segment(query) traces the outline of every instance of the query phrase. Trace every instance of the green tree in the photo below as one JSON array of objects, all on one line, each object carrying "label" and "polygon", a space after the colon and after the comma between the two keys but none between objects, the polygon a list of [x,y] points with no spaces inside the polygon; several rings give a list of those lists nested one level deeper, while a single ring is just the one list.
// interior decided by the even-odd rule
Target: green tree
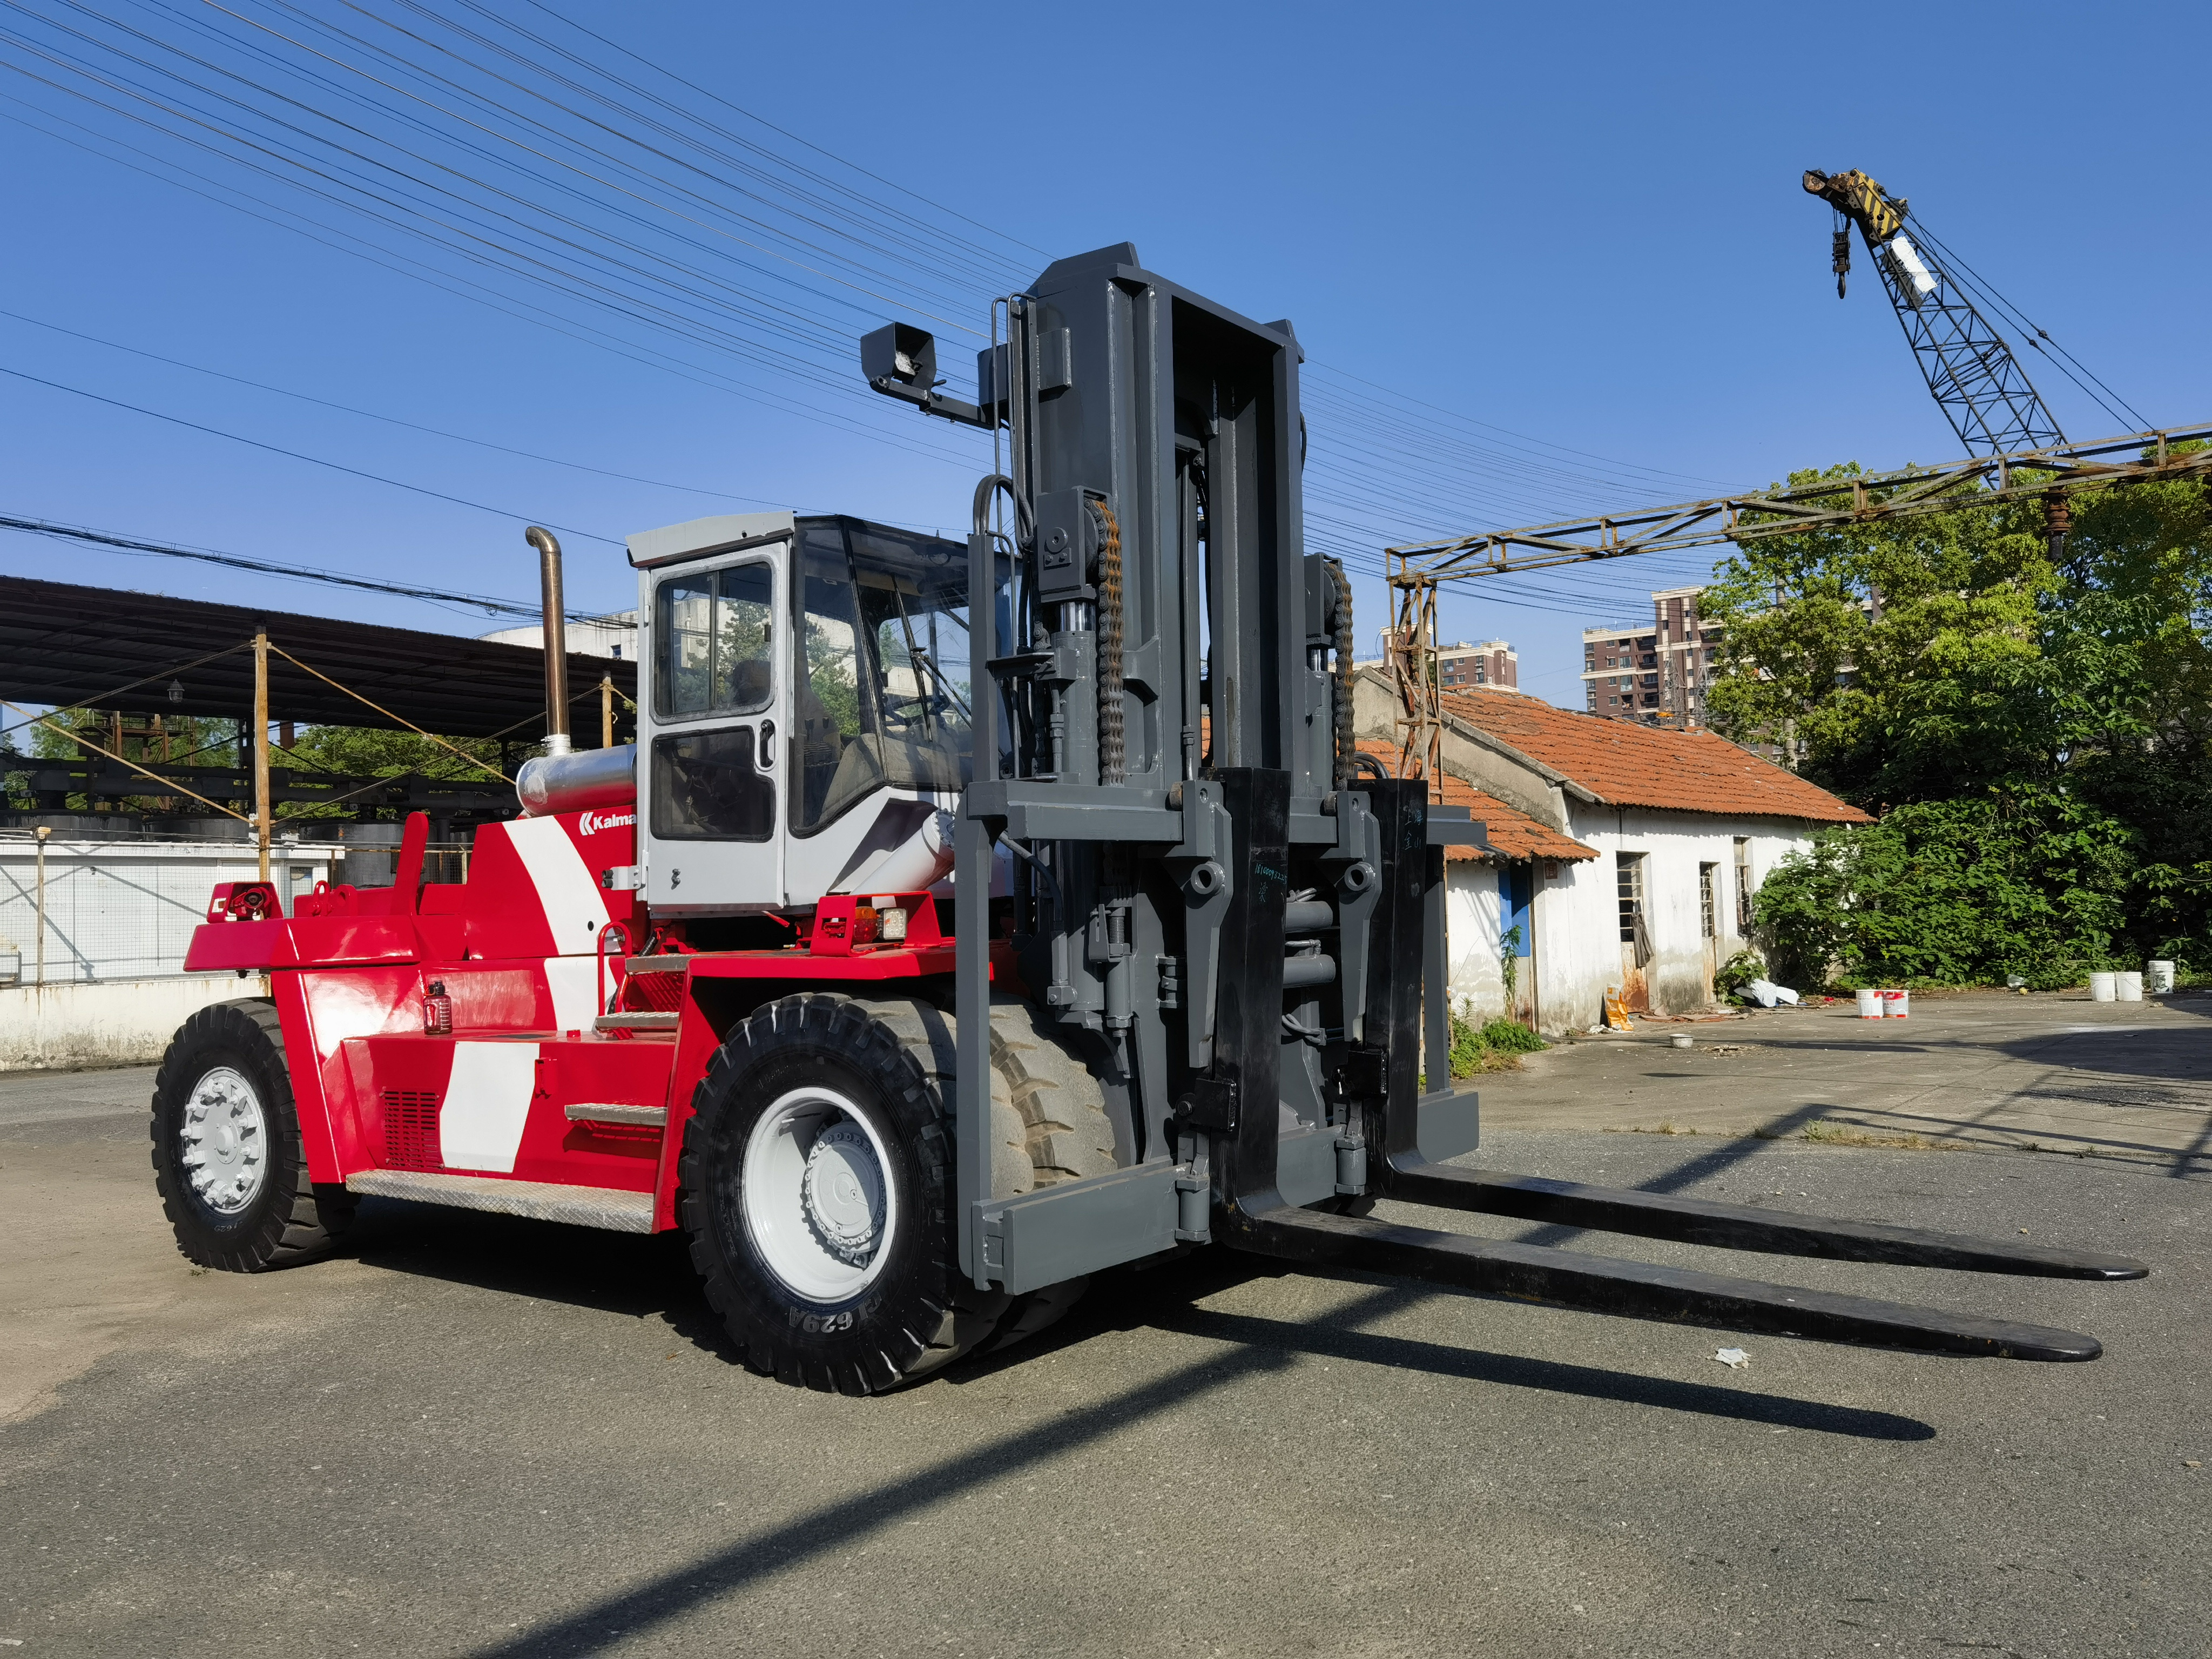
[{"label": "green tree", "polygon": [[[2076,495],[2061,561],[2052,563],[2039,502],[1966,504],[1944,514],[1743,542],[1719,569],[1705,609],[1728,626],[1719,675],[1708,700],[1715,726],[1740,742],[1778,747],[1801,772],[1882,818],[1875,827],[1826,833],[1813,854],[1775,873],[1759,911],[1778,969],[1814,979],[1832,961],[1850,975],[1948,983],[2018,973],[2040,983],[2103,963],[2157,955],[2212,962],[2212,550],[2205,488],[2175,481]],[[1849,482],[1856,467],[1794,475],[1792,483]]]},{"label": "green tree", "polygon": [[[314,726],[299,731],[289,750],[271,748],[271,767],[292,767],[307,773],[328,772],[379,777],[416,775],[434,779],[464,779],[489,783],[507,771],[497,739],[453,737],[435,740],[412,732],[337,726]],[[322,804],[287,803],[277,814],[283,818],[348,817],[356,810],[353,802]]]}]

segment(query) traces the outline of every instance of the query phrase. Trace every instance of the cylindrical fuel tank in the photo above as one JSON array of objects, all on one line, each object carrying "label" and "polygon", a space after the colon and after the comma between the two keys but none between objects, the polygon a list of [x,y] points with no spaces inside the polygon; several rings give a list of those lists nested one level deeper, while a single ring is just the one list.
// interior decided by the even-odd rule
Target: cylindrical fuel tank
[{"label": "cylindrical fuel tank", "polygon": [[533,757],[524,763],[517,778],[517,792],[526,817],[544,817],[567,811],[630,803],[636,799],[635,745],[625,745]]}]

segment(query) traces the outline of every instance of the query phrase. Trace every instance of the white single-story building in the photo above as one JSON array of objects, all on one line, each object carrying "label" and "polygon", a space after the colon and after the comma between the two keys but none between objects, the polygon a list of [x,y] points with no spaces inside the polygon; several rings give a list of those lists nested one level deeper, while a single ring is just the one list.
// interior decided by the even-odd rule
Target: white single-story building
[{"label": "white single-story building", "polygon": [[[1604,998],[1617,994],[1632,1012],[1686,1012],[1712,1006],[1714,970],[1747,946],[1752,896],[1770,868],[1825,824],[1870,822],[1861,810],[1707,731],[1650,726],[1564,710],[1526,696],[1480,690],[1443,694],[1445,801],[1467,805],[1490,830],[1492,854],[1446,866],[1453,1000],[1478,1021],[1505,1011],[1501,933],[1520,923],[1514,1012],[1546,1031],[1587,1029],[1602,1020]],[[1385,675],[1360,675],[1354,714],[1362,746],[1395,769],[1399,698]]]}]

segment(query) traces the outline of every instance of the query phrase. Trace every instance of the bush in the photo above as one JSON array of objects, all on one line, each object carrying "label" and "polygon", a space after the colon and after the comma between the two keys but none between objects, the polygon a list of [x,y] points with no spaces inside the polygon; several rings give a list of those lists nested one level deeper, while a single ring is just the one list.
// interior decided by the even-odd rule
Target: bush
[{"label": "bush", "polygon": [[1713,979],[1716,999],[1724,1002],[1753,980],[1768,977],[1766,964],[1755,951],[1745,951],[1738,953],[1716,970]]},{"label": "bush", "polygon": [[1827,984],[1929,986],[2001,984],[2014,974],[2039,990],[2079,984],[2089,970],[2113,966],[2124,951],[2125,899],[2135,870],[2135,833],[2127,824],[2057,788],[1899,805],[1875,824],[1820,830],[1810,850],[1791,854],[1771,872],[1756,898],[1756,927],[1781,981],[1810,989]]},{"label": "bush", "polygon": [[1468,1077],[1486,1071],[1508,1069],[1516,1065],[1520,1054],[1544,1050],[1549,1046],[1534,1030],[1515,1020],[1498,1017],[1479,1027],[1461,1016],[1454,1015],[1451,1021],[1450,1064],[1454,1077]]},{"label": "bush", "polygon": [[1480,1037],[1485,1047],[1501,1053],[1521,1054],[1541,1051],[1549,1047],[1536,1032],[1519,1022],[1502,1017],[1488,1021],[1480,1030]]}]

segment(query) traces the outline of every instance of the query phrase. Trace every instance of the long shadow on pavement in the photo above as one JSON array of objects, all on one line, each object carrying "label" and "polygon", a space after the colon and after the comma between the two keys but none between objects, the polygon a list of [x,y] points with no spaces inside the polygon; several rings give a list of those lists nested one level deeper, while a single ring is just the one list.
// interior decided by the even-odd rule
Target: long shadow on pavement
[{"label": "long shadow on pavement", "polygon": [[1146,1327],[1227,1344],[1223,1352],[1182,1365],[1150,1382],[825,1505],[601,1599],[556,1621],[477,1650],[477,1659],[529,1659],[591,1650],[617,1637],[636,1638],[815,1558],[834,1552],[1042,1462],[1066,1457],[1142,1420],[1255,1377],[1281,1372],[1310,1354],[1553,1392],[1875,1440],[1905,1442],[1933,1439],[1933,1427],[1909,1417],[1446,1346],[1360,1331],[1359,1325],[1413,1304],[1431,1293],[1395,1285],[1378,1287],[1316,1324],[1221,1313],[1193,1306],[1192,1300],[1249,1277],[1275,1275],[1267,1263],[1246,1274],[1234,1262],[1115,1277],[1090,1318],[1080,1309],[1048,1336],[947,1380],[970,1382],[1054,1348],[1071,1348],[1112,1327]]}]

